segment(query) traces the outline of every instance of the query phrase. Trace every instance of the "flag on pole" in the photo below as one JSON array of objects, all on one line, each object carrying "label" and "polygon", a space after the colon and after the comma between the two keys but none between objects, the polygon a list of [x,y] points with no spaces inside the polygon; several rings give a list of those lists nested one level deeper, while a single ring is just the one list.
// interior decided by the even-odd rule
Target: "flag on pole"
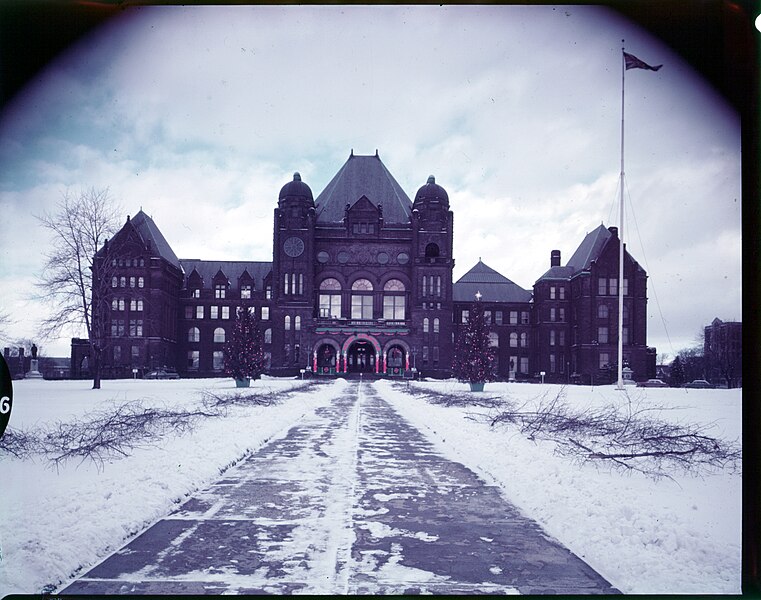
[{"label": "flag on pole", "polygon": [[648,64],[634,56],[625,52],[623,52],[625,62],[625,66],[626,70],[637,68],[650,70],[654,71],[658,71],[663,65],[652,66]]}]

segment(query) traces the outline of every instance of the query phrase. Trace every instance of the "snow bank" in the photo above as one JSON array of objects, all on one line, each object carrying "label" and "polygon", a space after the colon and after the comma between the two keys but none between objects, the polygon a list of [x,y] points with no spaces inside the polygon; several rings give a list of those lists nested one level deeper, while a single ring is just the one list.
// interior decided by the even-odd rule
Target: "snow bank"
[{"label": "snow bank", "polygon": [[[741,559],[741,475],[717,472],[700,478],[674,473],[674,479],[654,481],[639,474],[625,474],[589,465],[578,465],[554,454],[552,442],[532,442],[510,427],[494,428],[466,417],[475,413],[488,413],[488,409],[473,407],[443,407],[406,394],[403,387],[382,381],[375,384],[379,392],[410,422],[424,432],[443,454],[462,463],[502,488],[505,497],[542,525],[546,531],[576,553],[624,593],[657,594],[740,593]],[[711,434],[730,440],[741,440],[742,390],[682,390],[678,389],[629,389],[632,399],[642,406],[664,406],[670,408],[661,414],[663,419],[712,425]],[[485,396],[504,395],[532,407],[545,391],[554,396],[560,391],[560,386],[520,384],[487,384]],[[611,387],[565,387],[568,404],[579,407],[621,402],[620,394]],[[440,392],[463,392],[467,386],[452,381],[412,384]]]},{"label": "snow bank", "polygon": [[[190,433],[180,436],[168,436],[155,445],[137,450],[127,458],[111,461],[100,467],[90,462],[67,464],[57,472],[41,461],[20,461],[4,455],[0,461],[0,515],[0,550],[0,596],[12,593],[37,593],[65,582],[77,568],[90,566],[171,510],[191,493],[215,480],[221,471],[271,439],[284,435],[297,420],[328,402],[347,382],[339,380],[332,384],[318,386],[312,391],[296,394],[279,405],[232,408],[226,417],[204,420]],[[232,380],[213,379],[205,380],[155,381],[132,380],[104,381],[102,390],[90,390],[88,381],[21,381],[14,384],[14,402],[9,427],[23,429],[61,421],[65,422],[111,404],[143,399],[146,404],[175,408],[196,405],[204,389],[225,393],[237,391]],[[251,391],[286,390],[301,382],[290,380],[263,379],[252,383]]]}]

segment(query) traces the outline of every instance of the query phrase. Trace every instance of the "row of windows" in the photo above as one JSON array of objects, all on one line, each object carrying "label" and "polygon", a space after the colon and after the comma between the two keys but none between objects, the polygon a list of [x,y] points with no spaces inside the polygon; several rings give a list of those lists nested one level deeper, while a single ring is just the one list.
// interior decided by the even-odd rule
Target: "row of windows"
[{"label": "row of windows", "polygon": [[[127,304],[127,300],[123,298],[114,298],[112,300],[111,307],[112,311],[125,311]],[[129,302],[129,310],[133,312],[138,312],[143,311],[144,307],[144,301],[141,299],[130,299]]]},{"label": "row of windows", "polygon": [[111,320],[111,337],[119,337],[127,335],[130,337],[143,337],[143,319],[131,319],[128,321],[124,319]]},{"label": "row of windows", "polygon": [[[602,326],[598,328],[597,342],[601,344],[605,344],[612,341],[611,337],[609,334],[609,328],[605,326]],[[622,339],[624,345],[629,343],[629,327],[622,327]]]},{"label": "row of windows", "polygon": [[[432,321],[433,328],[432,326],[433,333],[439,333],[440,329],[440,322],[439,318],[434,318]],[[428,334],[430,327],[430,321],[428,317],[423,319],[423,332]]]},{"label": "row of windows", "polygon": [[[613,311],[611,311],[610,307],[606,304],[598,304],[597,314],[598,318],[604,319],[608,319]],[[624,307],[623,318],[623,322],[627,323],[629,319],[629,312],[626,307]]]},{"label": "row of windows", "polygon": [[283,291],[284,295],[303,295],[304,281],[304,277],[302,273],[297,274],[295,273],[284,273],[284,286]]},{"label": "row of windows", "polygon": [[[372,282],[365,278],[359,278],[352,283],[350,289],[354,291],[359,291],[370,292],[374,290]],[[406,287],[403,282],[397,279],[390,279],[383,285],[383,291],[396,292],[402,292],[406,291]],[[341,282],[334,278],[325,278],[320,284],[318,289],[323,290],[338,291],[342,290]]]},{"label": "row of windows", "polygon": [[[252,294],[255,290],[255,285],[252,283],[245,283],[240,285],[240,299],[252,299]],[[214,297],[217,299],[225,299],[229,290],[229,284],[215,284],[214,289]],[[196,287],[190,289],[190,297],[195,298],[201,298],[201,288]],[[271,299],[271,286],[266,286],[266,292],[265,296],[267,299]]]},{"label": "row of windows", "polygon": [[[190,342],[197,343],[201,341],[201,333],[199,327],[191,327],[188,331],[187,340]],[[224,328],[219,327],[214,329],[213,336],[213,343],[226,343],[226,332]],[[263,334],[263,343],[267,344],[271,344],[272,338],[272,328],[267,328]]]},{"label": "row of windows", "polygon": [[549,291],[549,298],[552,300],[558,299],[559,300],[565,300],[565,286],[550,286]]},{"label": "row of windows", "polygon": [[129,259],[131,258],[123,259],[118,259],[114,258],[111,262],[112,266],[127,267],[145,267],[145,262],[143,258],[139,258]]},{"label": "row of windows", "polygon": [[[507,324],[514,325],[519,324],[519,314],[520,316],[520,324],[527,325],[530,323],[530,316],[528,311],[518,311],[516,310],[507,312],[508,318]],[[484,310],[484,320],[487,325],[501,325],[505,324],[503,311],[499,310],[493,312],[490,310]],[[469,310],[466,309],[461,311],[461,323],[466,324],[469,319]]]},{"label": "row of windows", "polygon": [[433,351],[429,353],[429,346],[422,346],[422,360],[424,365],[428,364],[430,359],[434,365],[439,364],[439,359],[440,353],[439,346],[434,346],[430,349]]},{"label": "row of windows", "polygon": [[[192,350],[187,352],[187,369],[191,371],[197,371],[200,367],[200,350]],[[212,368],[214,371],[221,372],[224,368],[224,352],[220,350],[212,351]],[[271,356],[269,352],[265,352],[265,362],[268,367],[271,360]]]},{"label": "row of windows", "polygon": [[[113,360],[114,364],[119,364],[122,360],[122,347],[117,345],[113,347]],[[131,352],[132,364],[136,364],[140,357],[140,346],[131,346]]]},{"label": "row of windows", "polygon": [[358,234],[375,234],[375,223],[368,223],[362,222],[364,223],[353,223],[353,233]]},{"label": "row of windows", "polygon": [[[293,326],[294,330],[299,331],[301,330],[301,317],[297,314],[293,319]],[[284,326],[286,331],[291,330],[292,319],[290,315],[286,315],[284,318]]]},{"label": "row of windows", "polygon": [[[618,295],[618,278],[598,278],[598,295]],[[623,295],[628,295],[628,279],[624,277],[623,284]]]},{"label": "row of windows", "polygon": [[422,296],[424,297],[428,296],[441,297],[441,276],[422,276]]},{"label": "row of windows", "polygon": [[127,287],[127,283],[129,282],[129,287],[133,288],[137,287],[139,288],[143,288],[145,283],[144,281],[144,277],[139,277],[131,276],[128,278],[125,276],[118,277],[114,275],[112,278],[111,287],[114,288],[120,287],[123,288]]},{"label": "row of windows", "polygon": [[[209,319],[218,319],[229,320],[231,316],[230,306],[221,306],[213,305],[208,307],[208,311]],[[195,306],[185,306],[185,319],[189,320],[194,319],[200,320],[205,318],[206,312],[204,305],[199,305]],[[269,314],[270,308],[264,305],[260,310],[260,316],[261,320],[269,320]],[[256,312],[255,307],[251,307],[252,315]]]}]

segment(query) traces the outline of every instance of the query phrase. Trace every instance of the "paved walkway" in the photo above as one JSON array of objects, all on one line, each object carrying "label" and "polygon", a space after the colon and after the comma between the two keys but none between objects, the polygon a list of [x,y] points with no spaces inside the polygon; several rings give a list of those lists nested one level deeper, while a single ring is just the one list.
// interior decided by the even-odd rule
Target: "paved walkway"
[{"label": "paved walkway", "polygon": [[190,499],[176,512],[159,521],[61,592],[67,594],[321,593],[325,594],[386,593],[546,593],[569,594],[618,593],[613,587],[576,556],[543,533],[537,524],[526,518],[470,470],[437,454],[419,431],[408,423],[366,383],[352,383],[329,407],[321,409],[232,469],[219,481]]}]

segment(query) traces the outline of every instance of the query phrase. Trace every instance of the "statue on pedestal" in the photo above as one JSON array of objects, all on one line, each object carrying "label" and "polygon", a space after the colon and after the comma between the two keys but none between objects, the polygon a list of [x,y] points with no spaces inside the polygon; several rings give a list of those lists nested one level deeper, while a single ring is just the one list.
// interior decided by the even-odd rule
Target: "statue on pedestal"
[{"label": "statue on pedestal", "polygon": [[30,379],[42,379],[43,375],[39,371],[39,362],[37,358],[38,350],[37,346],[34,344],[32,344],[31,349],[31,359],[30,368],[29,372],[25,374],[25,378]]}]

